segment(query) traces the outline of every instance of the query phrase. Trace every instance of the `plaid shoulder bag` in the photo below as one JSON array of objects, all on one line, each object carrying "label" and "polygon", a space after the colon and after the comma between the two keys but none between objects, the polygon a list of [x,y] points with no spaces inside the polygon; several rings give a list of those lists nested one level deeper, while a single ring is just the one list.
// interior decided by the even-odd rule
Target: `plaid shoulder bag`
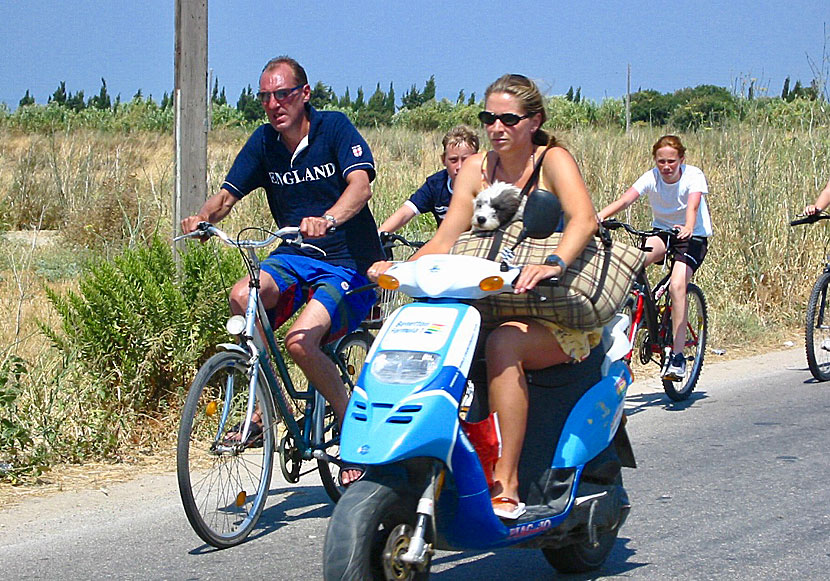
[{"label": "plaid shoulder bag", "polygon": [[[557,286],[537,286],[532,293],[517,294],[507,293],[490,296],[477,302],[485,324],[491,326],[501,321],[524,317],[534,317],[552,320],[568,328],[586,330],[599,328],[611,321],[624,302],[637,275],[644,266],[645,254],[634,246],[612,240],[606,229],[602,228],[598,236],[591,239],[583,252],[568,268]],[[502,248],[512,248],[518,239],[523,227],[522,221],[514,221],[494,231],[477,232],[469,231],[462,233],[449,253],[471,255],[499,262]],[[529,264],[543,264],[547,256],[556,252],[563,233],[558,232],[546,239],[526,239],[513,250],[514,256],[510,263],[519,266]],[[540,159],[528,184],[535,183],[542,160]],[[526,196],[530,188],[527,184],[521,194]]]}]

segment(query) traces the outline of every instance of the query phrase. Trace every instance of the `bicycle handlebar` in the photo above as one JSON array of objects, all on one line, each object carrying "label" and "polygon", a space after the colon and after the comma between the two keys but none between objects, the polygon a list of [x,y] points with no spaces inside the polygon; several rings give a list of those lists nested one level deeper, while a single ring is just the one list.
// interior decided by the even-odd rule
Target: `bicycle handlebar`
[{"label": "bicycle handlebar", "polygon": [[821,220],[830,219],[830,214],[823,213],[818,213],[809,215],[790,221],[790,226],[795,226],[805,224],[811,224]]},{"label": "bicycle handlebar", "polygon": [[394,233],[382,231],[379,234],[381,242],[384,247],[390,246],[394,243],[397,242],[405,246],[412,248],[420,248],[426,243],[421,241],[411,241],[400,235]]},{"label": "bicycle handlebar", "polygon": [[303,238],[298,227],[292,226],[283,227],[274,232],[269,232],[270,236],[264,240],[256,240],[234,239],[222,230],[209,222],[203,221],[197,225],[196,230],[176,237],[172,240],[177,241],[189,238],[196,238],[207,239],[215,235],[226,244],[238,248],[262,248],[270,245],[277,239],[296,246],[315,250],[326,256],[326,252],[314,245],[303,242]]},{"label": "bicycle handlebar", "polygon": [[657,228],[653,228],[650,230],[639,230],[627,223],[614,219],[606,219],[601,222],[602,226],[609,230],[615,230],[621,228],[625,229],[630,234],[643,238],[660,234],[667,234],[671,236],[677,236],[679,233],[679,229],[675,228],[667,229]]}]

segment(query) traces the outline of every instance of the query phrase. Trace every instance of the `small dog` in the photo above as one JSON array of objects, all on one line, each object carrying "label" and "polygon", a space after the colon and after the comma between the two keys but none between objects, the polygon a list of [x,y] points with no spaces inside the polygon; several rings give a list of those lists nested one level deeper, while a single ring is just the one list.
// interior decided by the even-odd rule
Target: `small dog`
[{"label": "small dog", "polygon": [[473,231],[489,231],[494,230],[512,221],[521,219],[525,200],[519,188],[507,183],[496,181],[477,195],[475,199],[471,224]]}]

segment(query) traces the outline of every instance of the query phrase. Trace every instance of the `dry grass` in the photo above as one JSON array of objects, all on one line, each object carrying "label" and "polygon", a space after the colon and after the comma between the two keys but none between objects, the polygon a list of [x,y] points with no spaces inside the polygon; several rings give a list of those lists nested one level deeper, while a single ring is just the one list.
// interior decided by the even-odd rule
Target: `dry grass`
[{"label": "dry grass", "polygon": [[[83,131],[45,135],[22,134],[0,130],[0,229],[49,228],[52,244],[0,240],[0,355],[15,354],[39,369],[32,382],[49,372],[55,361],[34,320],[59,324],[44,297],[44,285],[63,291],[74,287],[86,260],[110,257],[126,245],[143,241],[150,232],[172,233],[173,149],[171,136],[138,132],[120,135]],[[710,309],[710,347],[725,349],[727,358],[779,347],[786,341],[800,343],[805,299],[825,257],[828,236],[822,224],[791,229],[787,224],[821,189],[830,167],[830,130],[807,125],[794,131],[760,126],[731,127],[682,135],[688,149],[687,161],[704,169],[710,184],[709,204],[715,230],[708,257],[696,280],[706,293]],[[558,134],[577,159],[598,208],[615,198],[650,167],[650,148],[660,131],[637,126],[629,135],[612,129],[581,128]],[[373,150],[379,170],[370,207],[380,223],[439,166],[441,132],[419,133],[397,128],[382,128],[363,132]],[[240,131],[221,130],[211,134],[208,165],[209,191],[215,191],[247,135]],[[222,226],[232,232],[250,225],[271,226],[265,196],[255,194],[238,205]],[[434,228],[432,216],[422,216],[407,226],[406,232],[424,239]],[[644,227],[649,221],[648,203],[640,202],[630,210],[626,219]],[[25,397],[49,400],[38,385],[33,385]],[[158,436],[138,435],[138,449]],[[109,468],[101,468],[102,478],[110,478]],[[69,476],[77,470],[69,466],[64,472]]]}]

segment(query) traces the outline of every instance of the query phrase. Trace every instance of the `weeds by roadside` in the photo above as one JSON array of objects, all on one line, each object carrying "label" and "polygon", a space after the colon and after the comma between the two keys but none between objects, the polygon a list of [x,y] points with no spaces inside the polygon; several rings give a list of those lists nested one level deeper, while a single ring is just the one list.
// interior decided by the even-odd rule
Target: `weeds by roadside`
[{"label": "weeds by roadside", "polygon": [[[171,137],[160,133],[103,133],[87,129],[41,134],[0,127],[0,230],[49,226],[57,231],[50,246],[0,244],[0,456],[0,479],[17,483],[34,477],[53,463],[124,458],[132,449],[151,449],[175,431],[180,395],[202,359],[223,336],[227,307],[224,289],[240,275],[237,257],[224,258],[217,245],[196,245],[178,272],[169,253],[173,182]],[[710,182],[709,203],[715,230],[707,259],[696,280],[708,295],[711,319],[710,345],[732,352],[748,345],[778,345],[801,327],[806,296],[822,264],[830,237],[822,225],[790,229],[786,223],[817,195],[830,167],[830,135],[826,118],[817,114],[784,123],[774,118],[683,134],[688,162],[703,168]],[[574,125],[555,131],[578,161],[598,208],[615,198],[651,165],[650,146],[663,130],[637,126],[628,134],[616,129]],[[371,207],[379,221],[391,214],[440,164],[440,131],[418,132],[394,126],[363,131],[375,154],[378,171]],[[214,192],[246,136],[243,130],[224,129],[210,133],[208,189]],[[222,226],[232,232],[251,225],[270,225],[264,195],[252,195],[238,205]],[[421,216],[408,224],[405,233],[423,239],[434,230],[432,216]],[[650,220],[647,202],[631,207],[627,220],[643,226]]]}]

